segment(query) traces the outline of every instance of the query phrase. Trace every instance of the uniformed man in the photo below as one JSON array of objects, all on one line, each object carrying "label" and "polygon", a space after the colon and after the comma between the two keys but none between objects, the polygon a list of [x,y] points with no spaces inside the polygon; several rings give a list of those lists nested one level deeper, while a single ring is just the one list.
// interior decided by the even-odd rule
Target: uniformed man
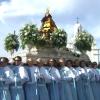
[{"label": "uniformed man", "polygon": [[46,85],[46,83],[51,79],[51,75],[50,77],[48,70],[43,66],[44,64],[43,60],[40,58],[39,58],[35,61],[37,61],[37,65],[39,69],[39,73],[38,82],[38,90],[39,100],[49,100],[49,96],[48,91]]},{"label": "uniformed man", "polygon": [[29,80],[28,74],[24,66],[22,66],[22,58],[20,56],[16,56],[14,59],[14,64],[16,65],[12,67],[12,68],[14,75],[13,81],[10,87],[11,99],[14,100],[25,100],[25,96],[23,88],[23,84]]},{"label": "uniformed man", "polygon": [[7,66],[9,61],[8,58],[4,57],[1,57],[0,61],[2,65],[3,66]]},{"label": "uniformed man", "polygon": [[17,66],[22,65],[22,58],[20,56],[16,56],[14,59],[14,65]]},{"label": "uniformed man", "polygon": [[2,66],[0,68],[0,100],[11,100],[10,91],[9,90],[9,86],[11,83],[14,77],[13,76],[13,71],[9,68],[8,63],[8,58],[4,57],[3,56],[0,60],[0,61],[2,64]]}]

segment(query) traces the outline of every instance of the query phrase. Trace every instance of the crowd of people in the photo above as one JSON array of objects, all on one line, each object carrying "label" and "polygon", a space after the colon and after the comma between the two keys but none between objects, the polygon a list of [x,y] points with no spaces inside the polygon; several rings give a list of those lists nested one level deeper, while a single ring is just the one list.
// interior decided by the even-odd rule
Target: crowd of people
[{"label": "crowd of people", "polygon": [[8,58],[2,57],[0,59],[0,100],[100,100],[100,73],[99,64],[98,66],[96,62],[91,62],[89,61],[87,62],[83,60],[82,61],[76,60],[75,61],[69,60],[66,61],[64,58],[61,58],[56,60],[52,58],[50,58],[47,60],[46,61],[41,58],[36,59],[32,58],[29,58],[28,57],[26,65],[25,62],[23,65],[22,60],[23,59],[19,56],[17,56],[13,59],[13,63],[9,63],[9,62]]}]

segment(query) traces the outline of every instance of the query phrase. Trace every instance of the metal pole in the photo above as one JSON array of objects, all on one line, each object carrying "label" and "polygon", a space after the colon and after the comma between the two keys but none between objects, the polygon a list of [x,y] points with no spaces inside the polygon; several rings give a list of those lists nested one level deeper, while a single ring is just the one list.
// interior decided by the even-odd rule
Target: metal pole
[{"label": "metal pole", "polygon": [[100,57],[99,51],[100,49],[98,49],[98,65],[99,63],[99,55]]},{"label": "metal pole", "polygon": [[94,54],[94,56],[97,56],[97,60],[99,61],[97,61],[99,64],[100,54],[100,49],[92,49],[98,52],[96,53],[98,54]]}]

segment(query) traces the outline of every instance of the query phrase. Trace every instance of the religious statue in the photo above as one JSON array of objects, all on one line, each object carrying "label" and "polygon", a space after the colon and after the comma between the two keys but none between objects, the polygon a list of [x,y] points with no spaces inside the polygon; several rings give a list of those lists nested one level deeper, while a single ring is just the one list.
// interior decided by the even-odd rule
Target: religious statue
[{"label": "religious statue", "polygon": [[49,13],[49,9],[47,9],[45,15],[42,19],[41,21],[42,25],[40,31],[45,38],[49,38],[51,33],[54,33],[52,32],[56,31],[57,27],[55,23],[52,18],[51,14]]}]

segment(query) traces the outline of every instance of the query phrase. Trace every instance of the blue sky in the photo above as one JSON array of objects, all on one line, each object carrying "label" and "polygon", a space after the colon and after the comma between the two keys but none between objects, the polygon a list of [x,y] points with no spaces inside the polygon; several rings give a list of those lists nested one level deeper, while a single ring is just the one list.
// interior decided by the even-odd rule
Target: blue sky
[{"label": "blue sky", "polygon": [[41,19],[44,15],[46,8],[50,7],[49,8],[54,20],[59,28],[64,28],[70,37],[73,33],[73,27],[76,22],[76,18],[78,15],[79,19],[79,20],[85,30],[86,30],[94,36],[96,40],[97,46],[99,49],[100,47],[100,43],[99,45],[100,39],[100,10],[99,12],[100,6],[100,0],[0,0],[0,43],[0,56],[8,56],[9,54],[4,49],[4,39],[7,35],[7,34],[16,30],[16,34],[19,34],[19,30],[24,24],[33,22],[31,23],[37,24],[38,28],[39,28],[41,23],[40,22]]}]

